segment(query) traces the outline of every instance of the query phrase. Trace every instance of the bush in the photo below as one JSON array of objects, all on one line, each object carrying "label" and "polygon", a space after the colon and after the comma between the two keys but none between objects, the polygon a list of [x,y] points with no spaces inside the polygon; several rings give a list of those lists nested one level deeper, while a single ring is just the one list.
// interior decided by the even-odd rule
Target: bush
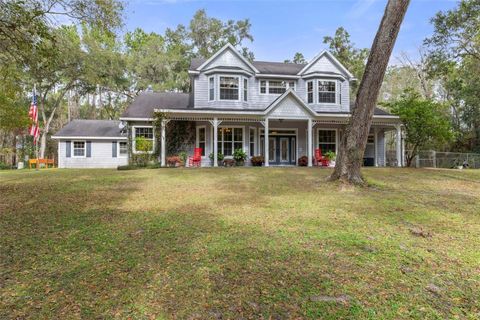
[{"label": "bush", "polygon": [[336,156],[335,152],[331,151],[329,151],[325,153],[325,157],[330,161],[334,161],[336,157]]},{"label": "bush", "polygon": [[181,165],[182,163],[182,159],[178,156],[171,156],[166,158],[167,166],[172,167],[177,167]]},{"label": "bush", "polygon": [[187,152],[183,151],[179,153],[179,156],[181,160],[183,165],[185,165],[187,161],[188,156]]},{"label": "bush", "polygon": [[0,163],[0,170],[7,170],[12,169],[12,166],[5,163]]},{"label": "bush", "polygon": [[299,158],[298,161],[298,166],[308,166],[308,158],[307,156],[303,156]]},{"label": "bush", "polygon": [[255,156],[251,158],[251,162],[252,166],[262,166],[264,162],[264,157],[262,156]]},{"label": "bush", "polygon": [[[222,161],[224,160],[224,156],[223,153],[219,153],[221,152],[217,153],[217,159],[218,161]],[[209,154],[209,158],[212,162],[214,159],[214,154],[213,152]]]}]

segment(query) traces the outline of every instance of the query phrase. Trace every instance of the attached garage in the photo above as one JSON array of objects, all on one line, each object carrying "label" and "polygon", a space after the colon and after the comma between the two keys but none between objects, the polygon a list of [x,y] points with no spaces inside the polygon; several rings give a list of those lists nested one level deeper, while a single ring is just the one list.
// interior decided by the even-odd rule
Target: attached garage
[{"label": "attached garage", "polygon": [[128,141],[126,131],[121,126],[120,121],[108,120],[74,120],[69,123],[51,138],[58,140],[58,168],[116,168],[119,166],[128,164]]}]

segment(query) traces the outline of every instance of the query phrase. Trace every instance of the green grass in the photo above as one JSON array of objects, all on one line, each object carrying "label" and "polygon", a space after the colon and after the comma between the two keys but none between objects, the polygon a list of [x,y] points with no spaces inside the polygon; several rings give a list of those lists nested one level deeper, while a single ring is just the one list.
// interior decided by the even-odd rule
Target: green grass
[{"label": "green grass", "polygon": [[[330,171],[313,168],[234,168],[230,169],[169,169],[126,171],[102,170],[55,170],[0,172],[0,318],[52,318],[213,319],[286,319],[290,318],[359,319],[443,319],[448,318],[479,319],[480,312],[480,171],[469,171],[386,169],[365,169],[364,173],[369,183],[369,188],[347,188],[324,181]],[[411,230],[422,230],[431,237],[416,236]],[[334,300],[345,295],[344,301]],[[434,284],[439,290],[429,290]]]}]

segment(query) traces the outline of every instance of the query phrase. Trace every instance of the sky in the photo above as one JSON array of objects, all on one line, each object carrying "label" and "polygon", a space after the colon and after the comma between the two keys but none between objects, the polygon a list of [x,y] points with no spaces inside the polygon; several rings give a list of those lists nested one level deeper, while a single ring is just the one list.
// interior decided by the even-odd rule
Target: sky
[{"label": "sky", "polygon": [[[212,0],[206,1],[184,0],[129,0],[126,9],[126,31],[131,31],[138,27],[150,32],[163,33],[167,27],[174,28],[179,24],[187,25],[197,9],[205,9],[208,15],[225,21],[229,19],[237,20],[249,18],[252,26],[250,31],[255,41],[243,43],[255,54],[255,60],[281,61],[292,59],[295,52],[302,52],[308,61],[326,48],[322,38],[328,35],[333,36],[337,27],[342,26],[349,32],[356,47],[370,48],[384,11],[387,0],[259,0],[255,1],[229,0]],[[424,39],[432,34],[433,28],[429,20],[438,12],[454,8],[458,2],[454,0],[412,0],[398,37],[390,63],[396,64],[401,53],[405,53],[415,60],[418,56],[418,50]]]}]

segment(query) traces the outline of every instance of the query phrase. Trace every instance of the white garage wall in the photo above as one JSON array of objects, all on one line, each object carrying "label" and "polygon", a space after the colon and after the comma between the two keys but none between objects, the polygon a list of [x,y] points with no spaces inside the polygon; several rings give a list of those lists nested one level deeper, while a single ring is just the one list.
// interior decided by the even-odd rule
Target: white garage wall
[{"label": "white garage wall", "polygon": [[[73,149],[71,153],[71,157],[67,158],[66,155],[66,140],[60,140],[58,148],[58,168],[116,168],[119,166],[128,164],[128,157],[126,156],[118,157],[118,144],[117,147],[117,158],[112,157],[112,140],[91,140],[91,157],[83,157],[81,158],[73,157]],[[71,146],[73,146],[73,141],[84,141],[82,140],[68,140],[72,141]]]}]

